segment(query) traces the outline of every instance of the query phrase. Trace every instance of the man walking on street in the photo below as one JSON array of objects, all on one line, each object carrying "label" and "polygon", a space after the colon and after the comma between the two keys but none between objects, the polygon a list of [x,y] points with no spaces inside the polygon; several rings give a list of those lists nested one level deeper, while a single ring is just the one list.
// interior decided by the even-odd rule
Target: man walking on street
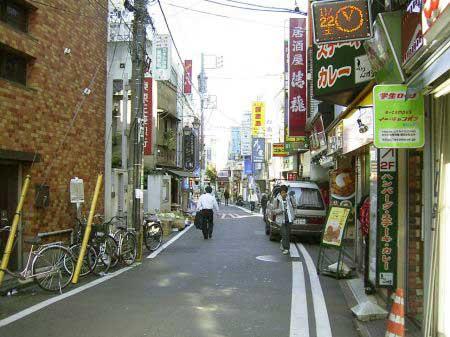
[{"label": "man walking on street", "polygon": [[209,185],[205,189],[206,193],[201,195],[198,202],[197,207],[198,210],[201,211],[203,219],[203,226],[202,231],[205,240],[212,237],[214,223],[213,225],[213,208],[219,211],[219,207],[217,203],[216,199],[212,194],[212,189]]},{"label": "man walking on street", "polygon": [[250,204],[250,210],[253,212],[255,209],[256,204],[258,201],[258,199],[256,193],[252,190],[250,190],[250,194],[249,198]]},{"label": "man walking on street", "polygon": [[290,243],[290,231],[291,225],[294,219],[294,215],[295,199],[288,195],[288,188],[285,184],[280,187],[280,192],[276,198],[277,206],[274,210],[274,214],[276,215],[276,224],[280,225],[282,238],[281,245],[282,252],[285,256],[289,253]]},{"label": "man walking on street", "polygon": [[230,198],[230,194],[227,188],[224,193],[225,205],[228,206],[229,198]]}]

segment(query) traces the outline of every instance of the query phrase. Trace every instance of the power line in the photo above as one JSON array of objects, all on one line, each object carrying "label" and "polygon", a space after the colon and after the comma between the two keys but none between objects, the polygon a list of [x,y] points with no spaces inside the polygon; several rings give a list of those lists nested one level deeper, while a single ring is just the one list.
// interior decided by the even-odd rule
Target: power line
[{"label": "power line", "polygon": [[232,0],[223,0],[225,1],[239,4],[244,5],[245,5],[262,8],[265,9],[282,10],[288,11],[292,11],[291,9],[287,8],[277,7],[267,6],[250,3],[240,1]]},{"label": "power line", "polygon": [[227,7],[246,10],[263,12],[282,13],[289,13],[302,15],[306,16],[307,14],[308,13],[292,10],[278,10],[272,9],[256,8],[246,7],[228,4],[212,0],[203,0],[203,1]]},{"label": "power line", "polygon": [[257,21],[251,20],[235,17],[219,14],[206,11],[198,10],[185,7],[169,3],[167,4],[170,6],[180,8],[188,11],[195,12],[202,14],[219,17],[226,19],[236,20],[239,21],[257,24],[271,27],[280,28],[284,28],[284,26],[265,23]]}]

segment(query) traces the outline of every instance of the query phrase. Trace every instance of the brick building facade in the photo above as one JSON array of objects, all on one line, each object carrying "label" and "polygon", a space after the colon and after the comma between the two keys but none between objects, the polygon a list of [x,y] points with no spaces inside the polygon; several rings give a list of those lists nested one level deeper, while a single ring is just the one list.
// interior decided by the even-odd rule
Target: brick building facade
[{"label": "brick building facade", "polygon": [[[23,212],[23,235],[55,231],[73,227],[75,209],[69,199],[69,184],[72,177],[77,176],[85,181],[85,208],[88,212],[98,172],[104,171],[105,105],[107,14],[108,1],[82,2],[63,0],[54,0],[44,3],[22,0],[2,0],[0,4],[0,112],[0,194],[0,211],[4,218],[12,219],[23,180],[26,175],[31,174],[31,183]],[[49,194],[42,207],[36,207],[35,197],[39,184],[48,186]],[[90,94],[84,96],[83,91],[89,86]],[[101,197],[97,211],[101,210],[103,202]],[[68,131],[73,119],[73,128]]]}]

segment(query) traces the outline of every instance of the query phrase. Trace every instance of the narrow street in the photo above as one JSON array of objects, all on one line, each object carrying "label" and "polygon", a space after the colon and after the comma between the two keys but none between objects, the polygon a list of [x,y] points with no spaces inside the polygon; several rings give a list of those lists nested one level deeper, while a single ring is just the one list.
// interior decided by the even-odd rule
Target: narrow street
[{"label": "narrow street", "polygon": [[[140,337],[147,336],[170,337],[241,337],[245,336],[260,337],[315,336],[353,337],[358,335],[354,328],[351,315],[337,281],[331,278],[321,277],[318,284],[314,268],[318,245],[305,240],[291,245],[291,256],[282,256],[278,243],[270,242],[264,232],[263,220],[258,214],[251,214],[233,206],[226,207],[222,205],[221,210],[215,217],[215,231],[212,239],[204,240],[200,232],[190,226],[183,235],[154,258],[145,258],[142,264],[92,287],[83,286],[77,289],[84,289],[58,301],[61,295],[56,296],[49,305],[42,304],[42,308],[36,311],[23,307],[24,301],[17,301],[14,296],[1,298],[0,337],[32,337],[36,336],[81,337]],[[49,299],[38,294],[35,298],[40,300]],[[73,290],[69,288],[62,296],[67,296]],[[15,312],[10,311],[16,306]]]}]

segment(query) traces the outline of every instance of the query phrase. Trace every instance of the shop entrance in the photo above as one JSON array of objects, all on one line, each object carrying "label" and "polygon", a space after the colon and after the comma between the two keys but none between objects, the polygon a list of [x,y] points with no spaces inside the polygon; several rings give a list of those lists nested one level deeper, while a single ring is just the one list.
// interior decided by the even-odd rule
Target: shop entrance
[{"label": "shop entrance", "polygon": [[[11,225],[18,202],[18,164],[4,164],[0,163],[0,214],[1,222],[0,226]],[[2,257],[8,236],[8,232],[2,232],[0,235],[0,258]],[[15,248],[9,261],[9,268],[13,270],[17,269],[17,251]]]}]

